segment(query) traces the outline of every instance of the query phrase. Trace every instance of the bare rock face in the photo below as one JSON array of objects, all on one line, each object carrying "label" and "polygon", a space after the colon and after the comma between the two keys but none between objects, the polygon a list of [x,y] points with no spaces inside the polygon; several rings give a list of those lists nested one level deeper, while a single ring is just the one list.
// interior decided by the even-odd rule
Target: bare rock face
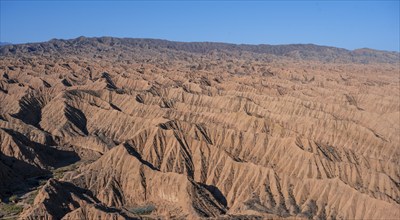
[{"label": "bare rock face", "polygon": [[42,188],[36,197],[32,207],[21,214],[21,218],[26,219],[101,219],[126,219],[127,216],[119,213],[119,210],[108,208],[100,204],[100,202],[94,197],[90,191],[77,187],[70,183],[66,182],[60,182],[54,179],[50,179]]},{"label": "bare rock face", "polygon": [[0,46],[0,194],[2,201],[9,206],[12,200],[24,210],[20,213],[8,213],[0,203],[0,216],[26,219],[264,219],[400,219],[400,114],[399,53],[365,49],[352,51],[313,45],[260,46],[211,43],[184,43],[143,39],[87,38],[83,37],[71,40],[55,40],[38,44]]},{"label": "bare rock face", "polygon": [[[87,166],[82,168],[83,171],[72,177],[71,182],[83,188],[89,189],[103,204],[113,207],[131,207],[144,206],[147,204],[151,204],[157,207],[157,214],[162,215],[170,215],[170,217],[184,217],[193,216],[216,217],[226,212],[224,205],[203,185],[195,181],[187,176],[171,172],[171,173],[162,172],[153,166],[148,162],[144,161],[133,148],[126,144],[115,147],[95,162]],[[102,168],[109,166],[109,169]],[[172,216],[170,211],[174,211]]]}]

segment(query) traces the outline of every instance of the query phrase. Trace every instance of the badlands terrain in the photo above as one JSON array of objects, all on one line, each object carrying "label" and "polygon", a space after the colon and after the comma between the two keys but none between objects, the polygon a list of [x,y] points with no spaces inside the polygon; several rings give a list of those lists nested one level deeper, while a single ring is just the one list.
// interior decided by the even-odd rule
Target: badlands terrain
[{"label": "badlands terrain", "polygon": [[329,219],[400,219],[400,68],[399,53],[362,49],[351,51],[337,48],[311,45],[238,45],[218,43],[185,43],[146,39],[92,38],[81,37],[73,40],[52,40],[48,42],[22,45],[6,45],[0,47],[0,145],[0,218],[39,219]]}]

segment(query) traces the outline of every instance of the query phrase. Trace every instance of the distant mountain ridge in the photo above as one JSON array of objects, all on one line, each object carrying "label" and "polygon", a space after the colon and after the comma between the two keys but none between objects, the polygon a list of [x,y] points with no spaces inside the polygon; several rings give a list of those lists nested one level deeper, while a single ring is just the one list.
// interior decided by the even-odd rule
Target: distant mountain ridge
[{"label": "distant mountain ridge", "polygon": [[76,54],[77,49],[85,53],[108,51],[109,49],[118,50],[121,52],[128,51],[133,48],[138,48],[144,50],[171,50],[194,53],[206,54],[212,52],[230,52],[249,53],[291,58],[301,60],[316,60],[326,62],[344,62],[367,63],[373,62],[382,63],[394,63],[399,62],[399,52],[393,52],[376,50],[363,48],[364,49],[349,50],[340,48],[310,44],[269,45],[265,44],[256,45],[244,44],[217,43],[215,42],[180,42],[156,39],[126,38],[102,37],[86,38],[88,37],[78,37],[78,38],[67,40],[57,39],[53,39],[47,42],[12,45],[8,45],[0,47],[0,55],[7,56],[29,54],[36,55],[49,53],[50,54],[58,53],[63,55],[68,54]]}]

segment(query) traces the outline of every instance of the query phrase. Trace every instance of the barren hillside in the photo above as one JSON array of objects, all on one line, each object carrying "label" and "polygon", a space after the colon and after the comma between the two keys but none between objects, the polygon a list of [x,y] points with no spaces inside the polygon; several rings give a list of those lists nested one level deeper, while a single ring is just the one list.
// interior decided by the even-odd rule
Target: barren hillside
[{"label": "barren hillside", "polygon": [[302,219],[400,219],[400,66],[399,53],[362,49],[351,51],[343,49],[313,45],[238,45],[218,43],[185,43],[146,39],[92,38],[81,37],[73,40],[53,40],[44,43],[0,46],[0,53],[0,217],[18,216],[22,219],[198,219],[202,218],[233,219],[297,218]]}]

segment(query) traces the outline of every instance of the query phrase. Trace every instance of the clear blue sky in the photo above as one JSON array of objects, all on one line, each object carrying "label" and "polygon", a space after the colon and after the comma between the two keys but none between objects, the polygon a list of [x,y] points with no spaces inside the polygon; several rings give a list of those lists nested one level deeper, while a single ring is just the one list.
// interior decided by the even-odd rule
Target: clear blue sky
[{"label": "clear blue sky", "polygon": [[68,1],[1,1],[0,41],[4,42],[21,43],[46,41],[53,38],[71,39],[80,36],[104,36],[146,38],[156,38],[180,41],[208,41],[255,44],[274,44],[311,43],[352,49],[365,47],[384,50],[399,51],[399,1],[331,1],[327,2],[309,1],[300,2],[296,1],[256,1],[252,2],[236,1],[221,1],[217,2],[209,1],[174,1],[170,2],[162,1]]}]

